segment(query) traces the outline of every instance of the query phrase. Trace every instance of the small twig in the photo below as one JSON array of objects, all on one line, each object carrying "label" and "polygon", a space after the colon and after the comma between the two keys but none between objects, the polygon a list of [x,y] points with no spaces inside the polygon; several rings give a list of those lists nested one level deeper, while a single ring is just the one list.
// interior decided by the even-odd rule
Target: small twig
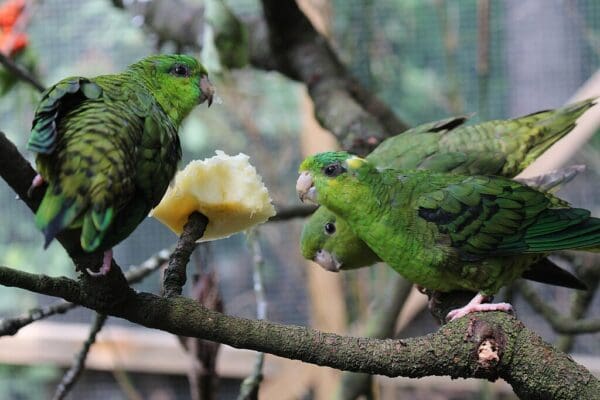
[{"label": "small twig", "polygon": [[[412,283],[402,278],[399,274],[395,274],[388,283],[385,289],[377,299],[373,307],[374,312],[367,321],[361,336],[377,338],[388,338],[394,336],[395,321],[402,310],[410,292],[412,287]],[[334,398],[338,400],[344,400],[355,399],[364,394],[368,398],[372,398],[372,375],[364,373],[359,373],[344,371],[340,379]]]},{"label": "small twig", "polygon": [[208,219],[203,215],[197,212],[193,212],[190,216],[179,239],[175,249],[170,258],[168,267],[165,271],[163,284],[164,290],[164,296],[168,298],[171,297],[181,295],[183,287],[186,281],[186,269],[191,255],[197,245],[196,241],[202,237],[208,223]]},{"label": "small twig", "polygon": [[592,333],[600,331],[600,318],[582,319],[575,319],[566,317],[562,315],[554,308],[546,304],[528,284],[521,280],[514,283],[524,298],[532,307],[535,310],[544,317],[544,318],[557,333],[566,334],[575,334]]},{"label": "small twig", "polygon": [[0,63],[9,71],[13,74],[19,79],[29,84],[42,93],[45,89],[45,86],[40,83],[27,69],[19,65],[12,60],[7,56],[1,53],[0,54]]},{"label": "small twig", "polygon": [[[250,251],[252,255],[253,263],[253,287],[256,298],[257,314],[257,319],[262,320],[267,318],[267,303],[264,290],[263,279],[264,260],[259,241],[259,233],[258,229],[252,229],[247,234],[247,240]],[[257,357],[252,374],[245,379],[241,385],[238,400],[257,400],[259,388],[263,378],[264,352],[259,352]]]},{"label": "small twig", "polygon": [[66,372],[58,386],[52,400],[61,400],[67,395],[74,385],[79,377],[84,367],[87,356],[91,347],[95,341],[98,333],[102,328],[107,318],[108,315],[96,313],[88,337],[79,353],[77,354],[74,362],[70,369]]},{"label": "small twig", "polygon": [[[216,362],[221,343],[190,337],[178,336],[179,341],[190,357],[190,367],[188,371],[188,378],[190,389],[190,400],[216,400],[218,377],[216,370]],[[223,312],[223,302],[220,293],[216,270],[208,265],[212,265],[212,254],[210,250],[210,242],[203,242],[194,255],[195,272],[192,276],[193,282],[189,296],[208,309]]]},{"label": "small twig", "polygon": [[276,214],[267,221],[270,222],[287,220],[295,218],[299,218],[306,217],[312,214],[317,208],[317,206],[311,205],[298,205],[294,206],[276,206]]},{"label": "small twig", "polygon": [[[592,254],[588,254],[582,257],[576,257],[580,260],[577,263],[579,267],[577,271],[581,279],[586,283],[588,290],[582,291],[576,291],[573,295],[571,303],[570,318],[578,320],[583,318],[591,305],[600,283],[600,272],[597,271],[596,264],[598,257]],[[556,346],[564,352],[570,352],[575,341],[575,334],[564,334],[557,337]]]},{"label": "small twig", "polygon": [[[32,323],[51,316],[68,312],[79,305],[73,303],[60,301],[45,307],[33,308],[26,313],[17,317],[0,319],[0,336],[14,335],[22,328]],[[139,282],[154,271],[158,270],[161,265],[168,261],[171,251],[167,249],[163,249],[138,266],[132,268],[125,273],[128,284],[134,284]]]},{"label": "small twig", "polygon": [[147,276],[156,271],[165,263],[169,260],[173,249],[163,249],[148,259],[138,266],[129,269],[125,274],[126,279],[129,284],[133,284],[138,283],[147,277]]},{"label": "small twig", "polygon": [[[595,291],[590,289],[585,291],[576,291],[573,295],[569,318],[576,320],[580,320],[584,317],[590,306],[594,297]],[[575,333],[571,333],[567,334],[561,334],[557,339],[555,343],[558,348],[563,351],[569,353],[573,346],[575,339]]]},{"label": "small twig", "polygon": [[0,320],[0,336],[15,335],[21,328],[34,322],[56,314],[62,314],[78,306],[70,302],[60,301],[45,307],[40,307],[34,308],[19,316],[11,318],[5,318]]}]

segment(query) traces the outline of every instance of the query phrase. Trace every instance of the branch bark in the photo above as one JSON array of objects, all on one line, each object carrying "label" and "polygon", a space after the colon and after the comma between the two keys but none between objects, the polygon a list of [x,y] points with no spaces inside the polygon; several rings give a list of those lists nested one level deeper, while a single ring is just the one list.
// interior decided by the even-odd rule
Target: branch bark
[{"label": "branch bark", "polygon": [[[63,314],[80,305],[63,301],[58,302],[42,308],[34,308],[23,314],[17,317],[0,319],[0,336],[11,335],[15,335],[21,328],[39,320],[44,319],[57,314]],[[129,269],[125,274],[125,278],[130,285],[141,281],[150,274],[158,269],[169,260],[171,251],[167,249],[163,249],[138,266]]]},{"label": "branch bark", "polygon": [[113,316],[119,317],[150,328],[160,329],[174,334],[201,338],[227,344],[234,347],[254,350],[324,366],[345,370],[390,376],[422,377],[432,375],[493,379],[502,378],[509,382],[519,397],[537,399],[594,399],[600,389],[600,381],[566,354],[558,351],[510,315],[499,312],[478,313],[447,324],[434,333],[420,337],[400,340],[345,337],[298,326],[290,326],[229,316],[206,309],[193,300],[182,297],[164,298],[148,293],[131,291],[119,304],[98,303],[95,297],[90,295],[81,283],[62,277],[55,278],[32,274],[6,267],[0,267],[0,284],[58,297]]},{"label": "branch bark", "polygon": [[208,218],[198,212],[195,212],[190,215],[173,253],[170,258],[168,267],[165,271],[163,284],[165,297],[169,297],[181,295],[182,289],[186,282],[186,272],[190,257],[197,245],[196,241],[201,238],[208,224]]}]

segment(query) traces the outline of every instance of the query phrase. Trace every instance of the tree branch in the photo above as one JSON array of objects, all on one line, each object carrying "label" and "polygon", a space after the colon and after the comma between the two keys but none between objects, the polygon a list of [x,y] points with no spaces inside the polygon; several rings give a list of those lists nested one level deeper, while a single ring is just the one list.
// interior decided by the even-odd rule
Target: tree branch
[{"label": "tree branch", "polygon": [[84,368],[86,359],[90,349],[94,342],[98,333],[102,328],[107,319],[107,315],[95,313],[94,320],[91,325],[90,332],[80,351],[76,356],[73,364],[63,377],[58,386],[53,397],[53,400],[62,400],[70,391],[78,379]]},{"label": "tree branch", "polygon": [[[332,132],[344,148],[361,155],[367,154],[385,137],[402,132],[408,127],[398,119],[392,111],[348,73],[325,38],[316,31],[308,19],[301,11],[294,0],[262,0],[263,11],[268,30],[269,41],[271,49],[270,54],[276,61],[276,69],[292,79],[305,83],[309,93],[315,104],[315,112],[318,120],[324,127]],[[258,67],[266,67],[256,63],[256,58],[251,56],[251,61]],[[250,29],[250,40],[253,41],[253,31]]]},{"label": "tree branch", "polygon": [[[366,337],[379,338],[388,338],[394,336],[394,329],[396,320],[412,288],[412,283],[402,278],[399,274],[395,274],[388,284],[385,291],[381,293],[380,297],[376,299],[376,304],[372,307],[375,311],[367,321],[366,327],[362,335]],[[341,400],[354,400],[362,394],[367,395],[370,391],[372,384],[372,374],[344,372],[337,387],[335,398]]]},{"label": "tree branch", "polygon": [[298,205],[294,206],[276,206],[276,214],[267,221],[271,222],[287,220],[295,218],[301,218],[306,217],[312,214],[317,208],[317,206],[311,205]]},{"label": "tree branch", "polygon": [[[33,308],[23,315],[11,318],[5,318],[0,320],[0,336],[15,335],[21,328],[39,320],[58,314],[65,313],[80,305],[63,301],[58,302],[42,308]],[[130,285],[141,281],[168,261],[171,251],[167,249],[163,249],[138,266],[129,269],[125,274],[125,278]]]},{"label": "tree branch", "polygon": [[151,328],[159,329],[175,334],[215,341],[235,347],[270,353],[283,357],[344,370],[391,376],[421,377],[432,375],[493,379],[502,378],[512,385],[516,393],[524,398],[593,399],[600,389],[600,381],[566,354],[558,351],[510,315],[500,312],[478,313],[444,325],[437,332],[421,337],[399,340],[345,337],[298,326],[290,326],[229,316],[206,309],[193,300],[182,297],[163,298],[149,293],[129,291],[120,303],[100,303],[86,291],[83,284],[64,277],[53,278],[0,266],[0,284],[58,297]]},{"label": "tree branch", "polygon": [[35,322],[53,315],[65,313],[70,310],[77,307],[78,305],[68,302],[60,301],[46,307],[40,308],[33,308],[26,313],[16,317],[10,318],[3,318],[0,322],[0,336],[14,335],[23,327]]},{"label": "tree branch", "polygon": [[201,238],[208,224],[207,217],[198,212],[193,212],[189,217],[185,225],[176,247],[170,258],[168,267],[165,271],[163,280],[164,294],[167,297],[171,297],[181,295],[183,287],[186,281],[186,270],[191,255],[197,245],[196,241]]},{"label": "tree branch", "polygon": [[527,302],[531,305],[534,310],[541,314],[556,332],[561,334],[592,333],[600,331],[600,318],[584,319],[575,319],[566,317],[562,315],[554,308],[546,304],[527,283],[522,280],[519,280],[514,283]]},{"label": "tree branch", "polygon": [[[259,231],[257,227],[248,232],[246,236],[248,247],[252,256],[253,264],[253,289],[256,297],[257,319],[262,320],[266,319],[267,315],[267,302],[264,290],[263,280],[264,260],[259,241]],[[238,400],[257,400],[259,390],[263,377],[264,353],[257,353],[255,364],[252,373],[244,379],[240,387],[240,392],[238,396]]]},{"label": "tree branch", "polygon": [[45,89],[45,86],[40,83],[27,69],[16,63],[6,55],[0,52],[0,63],[17,78],[29,84],[42,93]]}]

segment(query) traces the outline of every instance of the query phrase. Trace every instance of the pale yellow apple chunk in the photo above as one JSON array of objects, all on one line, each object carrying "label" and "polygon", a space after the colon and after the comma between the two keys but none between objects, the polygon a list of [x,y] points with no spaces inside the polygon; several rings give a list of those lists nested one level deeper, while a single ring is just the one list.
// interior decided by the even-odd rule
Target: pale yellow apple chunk
[{"label": "pale yellow apple chunk", "polygon": [[205,232],[200,241],[206,241],[224,238],[264,222],[276,213],[268,191],[254,167],[249,162],[249,157],[242,153],[232,157],[217,149],[216,155],[208,159],[191,161],[182,171],[177,172],[172,185],[168,189],[158,206],[154,208],[150,214],[179,235],[192,212],[197,211],[206,216],[209,221]]}]

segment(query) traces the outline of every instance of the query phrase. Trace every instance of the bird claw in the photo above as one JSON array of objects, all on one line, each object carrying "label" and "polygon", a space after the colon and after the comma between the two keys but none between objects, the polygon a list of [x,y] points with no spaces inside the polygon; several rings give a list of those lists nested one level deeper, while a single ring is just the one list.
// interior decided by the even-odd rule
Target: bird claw
[{"label": "bird claw", "polygon": [[43,177],[39,174],[35,174],[37,175],[33,178],[31,185],[28,190],[27,193],[28,197],[32,198],[33,190],[36,190],[34,189],[43,185],[44,181]]},{"label": "bird claw", "polygon": [[478,293],[468,304],[463,307],[455,309],[449,312],[446,317],[446,321],[449,322],[467,315],[474,312],[501,311],[512,313],[513,309],[512,305],[508,303],[488,303],[482,304],[482,301],[486,300],[486,297]]},{"label": "bird claw", "polygon": [[93,271],[88,268],[86,268],[87,273],[91,276],[94,277],[98,277],[105,276],[110,271],[112,263],[112,258],[113,254],[112,249],[105,251],[103,257],[103,263],[101,267],[97,272]]}]

